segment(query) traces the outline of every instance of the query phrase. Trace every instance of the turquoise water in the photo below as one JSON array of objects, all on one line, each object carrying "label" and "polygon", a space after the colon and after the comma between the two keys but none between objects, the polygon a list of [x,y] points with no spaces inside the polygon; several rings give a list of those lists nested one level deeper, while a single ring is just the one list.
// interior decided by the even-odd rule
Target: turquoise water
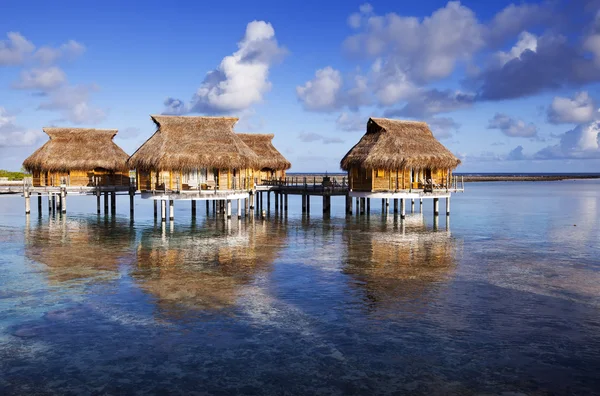
[{"label": "turquoise water", "polygon": [[151,203],[137,199],[134,223],[129,220],[128,197],[119,198],[116,217],[95,214],[94,197],[69,197],[67,216],[49,216],[45,200],[41,218],[34,198],[32,215],[26,219],[22,197],[0,196],[0,394],[121,394],[125,393],[218,394],[511,394],[595,394],[600,390],[600,184],[597,180],[555,182],[467,184],[467,193],[453,196],[450,224],[443,215],[435,225],[429,200],[421,213],[409,214],[405,223],[381,212],[380,201],[372,201],[370,217],[345,217],[343,198],[332,198],[332,217],[323,220],[319,199],[313,197],[311,218],[302,218],[300,200],[291,196],[287,218],[272,214],[266,219],[226,220],[207,215],[199,203],[197,221],[191,221],[189,202],[176,202],[175,222],[164,225],[153,221]]}]

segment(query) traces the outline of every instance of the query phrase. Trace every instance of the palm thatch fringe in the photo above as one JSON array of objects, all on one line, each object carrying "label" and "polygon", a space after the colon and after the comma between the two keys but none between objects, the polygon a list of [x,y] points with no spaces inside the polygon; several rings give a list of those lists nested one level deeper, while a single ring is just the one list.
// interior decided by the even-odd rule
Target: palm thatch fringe
[{"label": "palm thatch fringe", "polygon": [[150,117],[157,126],[156,132],[129,158],[128,163],[130,167],[140,170],[189,171],[203,168],[212,169],[238,169],[255,168],[258,162],[258,157],[233,131],[233,127],[239,118],[229,117],[213,117],[161,116],[155,115]]},{"label": "palm thatch fringe", "polygon": [[291,163],[272,145],[273,134],[254,134],[238,133],[238,135],[246,145],[256,153],[259,159],[258,169],[285,170],[291,169]]},{"label": "palm thatch fringe", "polygon": [[51,171],[92,170],[98,168],[114,171],[124,171],[128,169],[126,163],[128,155],[118,146],[112,140],[118,131],[80,128],[43,128],[43,130],[51,139],[24,161],[23,166],[28,172],[39,171]]},{"label": "palm thatch fringe", "polygon": [[396,120],[381,118],[370,118],[367,124],[367,132],[355,146],[345,155],[340,164],[342,169],[347,170],[353,167],[358,167],[366,169],[383,169],[387,170],[406,169],[454,169],[462,162],[435,138],[425,122]]}]

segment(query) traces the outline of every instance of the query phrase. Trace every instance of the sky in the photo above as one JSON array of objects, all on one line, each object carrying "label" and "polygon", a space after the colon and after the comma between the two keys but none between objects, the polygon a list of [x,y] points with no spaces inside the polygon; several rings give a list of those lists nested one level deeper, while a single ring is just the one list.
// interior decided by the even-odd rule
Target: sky
[{"label": "sky", "polygon": [[156,131],[150,114],[238,116],[235,132],[275,133],[274,144],[292,163],[292,172],[338,172],[340,159],[364,134],[369,116],[427,121],[436,137],[463,161],[458,172],[600,172],[600,0],[500,1],[322,1],[283,2],[279,1],[163,2],[43,2],[3,0],[0,16],[0,168],[18,171],[24,159],[49,139],[41,128],[51,126],[119,129],[115,140],[129,155]]}]

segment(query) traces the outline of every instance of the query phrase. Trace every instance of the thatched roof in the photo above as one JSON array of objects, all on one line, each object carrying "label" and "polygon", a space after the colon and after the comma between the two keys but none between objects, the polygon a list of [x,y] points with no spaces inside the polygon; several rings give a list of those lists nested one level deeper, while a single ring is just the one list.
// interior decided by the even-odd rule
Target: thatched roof
[{"label": "thatched roof", "polygon": [[239,118],[225,117],[156,116],[150,116],[157,126],[157,131],[129,158],[128,163],[130,167],[143,170],[188,171],[201,168],[234,169],[254,168],[257,164],[258,158],[254,152],[233,132],[233,127]]},{"label": "thatched roof", "polygon": [[435,138],[425,122],[396,120],[381,118],[370,118],[367,124],[367,132],[361,139],[344,157],[341,162],[341,168],[347,170],[352,167],[361,167],[367,169],[387,169],[391,170],[411,168],[418,169],[433,168],[431,169],[455,168],[462,162]]},{"label": "thatched roof", "polygon": [[259,158],[258,169],[286,170],[291,168],[291,163],[272,145],[273,134],[247,134],[238,133],[238,135],[246,145],[256,153]]},{"label": "thatched roof", "polygon": [[117,134],[117,130],[108,130],[77,128],[43,128],[44,132],[49,136],[50,140],[25,160],[23,164],[24,168],[30,172],[35,170],[52,171],[91,170],[97,168],[102,168],[115,171],[128,169],[126,163],[128,156],[123,150],[112,141],[113,137]]}]

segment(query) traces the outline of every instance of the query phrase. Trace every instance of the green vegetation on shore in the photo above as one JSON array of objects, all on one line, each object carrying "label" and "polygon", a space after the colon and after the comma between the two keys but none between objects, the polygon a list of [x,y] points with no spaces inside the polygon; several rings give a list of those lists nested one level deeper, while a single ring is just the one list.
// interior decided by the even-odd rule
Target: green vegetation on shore
[{"label": "green vegetation on shore", "polygon": [[0,169],[0,177],[8,177],[9,182],[10,181],[18,181],[23,180],[24,176],[25,177],[30,175],[27,173],[22,169],[19,171],[9,171]]}]

